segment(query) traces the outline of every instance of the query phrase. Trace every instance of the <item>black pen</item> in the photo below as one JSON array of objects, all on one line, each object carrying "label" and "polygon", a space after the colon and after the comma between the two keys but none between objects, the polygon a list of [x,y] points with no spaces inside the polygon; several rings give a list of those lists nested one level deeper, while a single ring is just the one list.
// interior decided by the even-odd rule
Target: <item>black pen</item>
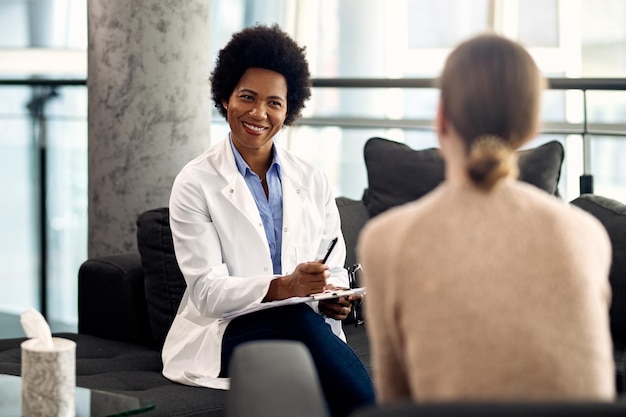
[{"label": "black pen", "polygon": [[338,237],[335,237],[330,243],[326,254],[322,261],[323,264],[325,264],[329,257],[338,240]]}]

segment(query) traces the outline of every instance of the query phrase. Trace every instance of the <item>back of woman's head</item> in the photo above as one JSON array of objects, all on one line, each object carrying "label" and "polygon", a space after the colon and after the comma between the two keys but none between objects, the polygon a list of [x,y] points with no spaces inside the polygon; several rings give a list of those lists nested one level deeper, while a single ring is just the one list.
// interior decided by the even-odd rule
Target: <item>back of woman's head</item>
[{"label": "back of woman's head", "polygon": [[463,140],[468,154],[467,172],[477,186],[489,190],[503,177],[517,174],[517,163],[514,151],[533,137],[537,129],[541,94],[544,80],[530,54],[520,44],[497,35],[488,34],[475,37],[459,45],[449,56],[439,81],[443,110],[446,118]]}]

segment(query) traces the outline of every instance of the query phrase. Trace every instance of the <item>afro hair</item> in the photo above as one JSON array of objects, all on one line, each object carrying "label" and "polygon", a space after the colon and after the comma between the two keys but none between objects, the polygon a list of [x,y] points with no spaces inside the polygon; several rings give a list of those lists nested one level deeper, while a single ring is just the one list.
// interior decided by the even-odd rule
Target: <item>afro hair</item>
[{"label": "afro hair", "polygon": [[286,79],[288,91],[287,96],[287,114],[284,124],[289,126],[300,117],[305,102],[311,95],[311,83],[308,65],[305,55],[305,48],[298,46],[294,40],[276,24],[270,27],[262,25],[258,25],[246,28],[239,32],[234,34],[226,46],[219,52],[215,67],[210,77],[213,101],[215,106],[223,117],[227,118],[227,113],[222,104],[229,99],[235,87],[247,69],[255,67],[271,70],[282,74]]}]

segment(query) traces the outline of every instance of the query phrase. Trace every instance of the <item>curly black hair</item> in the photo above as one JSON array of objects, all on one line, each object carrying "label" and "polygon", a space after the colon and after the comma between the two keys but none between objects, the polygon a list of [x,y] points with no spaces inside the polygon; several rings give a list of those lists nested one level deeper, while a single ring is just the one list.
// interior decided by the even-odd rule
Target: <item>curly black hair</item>
[{"label": "curly black hair", "polygon": [[311,95],[311,83],[308,65],[305,55],[305,47],[301,47],[285,32],[277,25],[272,26],[258,25],[246,28],[239,32],[234,34],[226,46],[219,52],[214,70],[211,74],[212,100],[222,116],[227,117],[227,112],[222,103],[228,101],[235,87],[247,69],[254,67],[271,70],[282,74],[286,79],[288,91],[287,96],[287,114],[284,124],[289,125],[299,118],[305,102]]}]

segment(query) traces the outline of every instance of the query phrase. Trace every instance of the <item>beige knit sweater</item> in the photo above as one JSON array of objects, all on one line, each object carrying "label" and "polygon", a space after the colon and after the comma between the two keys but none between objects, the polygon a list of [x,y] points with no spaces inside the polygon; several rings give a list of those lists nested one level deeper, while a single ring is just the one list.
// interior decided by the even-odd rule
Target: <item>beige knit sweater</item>
[{"label": "beige knit sweater", "polygon": [[605,229],[594,217],[530,185],[510,180],[491,193],[484,193],[468,185],[455,185],[445,182],[428,195],[417,201],[391,210],[371,220],[359,238],[358,255],[363,267],[367,296],[364,304],[372,352],[372,364],[378,400],[382,404],[411,398],[415,401],[474,400],[612,399],[615,395],[614,366],[608,320],[610,289],[608,278],[611,259],[611,246]]}]

